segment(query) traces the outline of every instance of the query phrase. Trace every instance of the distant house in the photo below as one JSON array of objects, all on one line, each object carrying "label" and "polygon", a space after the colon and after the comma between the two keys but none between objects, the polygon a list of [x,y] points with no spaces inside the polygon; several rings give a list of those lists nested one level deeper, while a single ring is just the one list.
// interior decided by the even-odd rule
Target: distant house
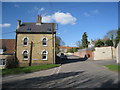
[{"label": "distant house", "polygon": [[59,46],[59,49],[61,53],[67,53],[69,49],[74,48],[78,48],[80,47],[75,47],[63,46]]},{"label": "distant house", "polygon": [[15,53],[15,41],[17,40],[13,39],[0,39],[0,46],[1,44],[0,49],[0,67],[1,69],[3,66],[3,69],[6,64],[6,57],[9,56],[16,54]]},{"label": "distant house", "polygon": [[95,41],[91,40],[90,41],[89,45],[88,43],[88,48],[94,48],[95,44]]},{"label": "distant house", "polygon": [[16,41],[17,39],[16,48],[16,56],[18,59],[21,67],[22,66],[34,65],[43,64],[54,64],[55,62],[55,45],[56,29],[56,23],[44,23],[42,22],[42,18],[41,16],[37,16],[37,18],[36,22],[32,23],[33,22],[22,22],[21,24],[21,20],[18,20],[18,25],[16,31]]}]

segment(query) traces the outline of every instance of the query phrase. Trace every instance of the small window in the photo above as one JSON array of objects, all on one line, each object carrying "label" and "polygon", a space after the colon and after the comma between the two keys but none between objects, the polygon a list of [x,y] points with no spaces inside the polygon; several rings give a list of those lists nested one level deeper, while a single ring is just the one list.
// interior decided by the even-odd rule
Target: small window
[{"label": "small window", "polygon": [[42,54],[42,60],[47,60],[47,51],[43,51]]},{"label": "small window", "polygon": [[52,31],[51,28],[48,28],[47,31]]},{"label": "small window", "polygon": [[0,65],[2,65],[2,66],[6,65],[6,60],[4,59],[0,59]]},{"label": "small window", "polygon": [[24,46],[27,46],[28,44],[28,39],[26,38],[25,37],[23,42]]},{"label": "small window", "polygon": [[28,60],[28,53],[29,52],[25,51],[23,53],[23,58],[24,60]]},{"label": "small window", "polygon": [[31,28],[27,28],[27,31],[31,31]]},{"label": "small window", "polygon": [[43,38],[42,42],[43,46],[46,46],[47,45],[47,41],[46,38]]}]

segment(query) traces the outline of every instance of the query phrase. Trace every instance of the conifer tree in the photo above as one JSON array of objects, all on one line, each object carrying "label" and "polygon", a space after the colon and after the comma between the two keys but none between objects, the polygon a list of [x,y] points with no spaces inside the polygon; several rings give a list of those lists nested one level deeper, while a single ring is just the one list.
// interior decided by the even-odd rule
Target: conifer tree
[{"label": "conifer tree", "polygon": [[86,32],[84,32],[84,34],[82,36],[82,46],[83,48],[87,48],[88,46],[88,41],[87,37],[88,37]]}]

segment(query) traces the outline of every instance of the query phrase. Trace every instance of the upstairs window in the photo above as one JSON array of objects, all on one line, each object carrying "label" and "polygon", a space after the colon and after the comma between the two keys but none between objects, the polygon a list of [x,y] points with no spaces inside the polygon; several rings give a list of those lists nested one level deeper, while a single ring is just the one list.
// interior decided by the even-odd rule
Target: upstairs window
[{"label": "upstairs window", "polygon": [[28,51],[24,51],[23,54],[23,58],[24,60],[28,60]]},{"label": "upstairs window", "polygon": [[28,44],[28,38],[24,38],[23,43],[24,46],[27,46]]},{"label": "upstairs window", "polygon": [[43,38],[42,43],[43,46],[47,46],[47,39],[45,38]]}]

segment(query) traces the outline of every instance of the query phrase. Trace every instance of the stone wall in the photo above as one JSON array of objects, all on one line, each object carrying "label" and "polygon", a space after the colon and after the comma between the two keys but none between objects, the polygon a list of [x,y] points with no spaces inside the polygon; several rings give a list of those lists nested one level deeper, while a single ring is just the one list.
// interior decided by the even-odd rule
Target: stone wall
[{"label": "stone wall", "polygon": [[94,56],[94,60],[103,60],[114,59],[116,56],[116,49],[114,47],[108,46],[110,47],[95,47]]},{"label": "stone wall", "polygon": [[116,53],[116,57],[117,63],[120,63],[120,42],[117,47]]}]

